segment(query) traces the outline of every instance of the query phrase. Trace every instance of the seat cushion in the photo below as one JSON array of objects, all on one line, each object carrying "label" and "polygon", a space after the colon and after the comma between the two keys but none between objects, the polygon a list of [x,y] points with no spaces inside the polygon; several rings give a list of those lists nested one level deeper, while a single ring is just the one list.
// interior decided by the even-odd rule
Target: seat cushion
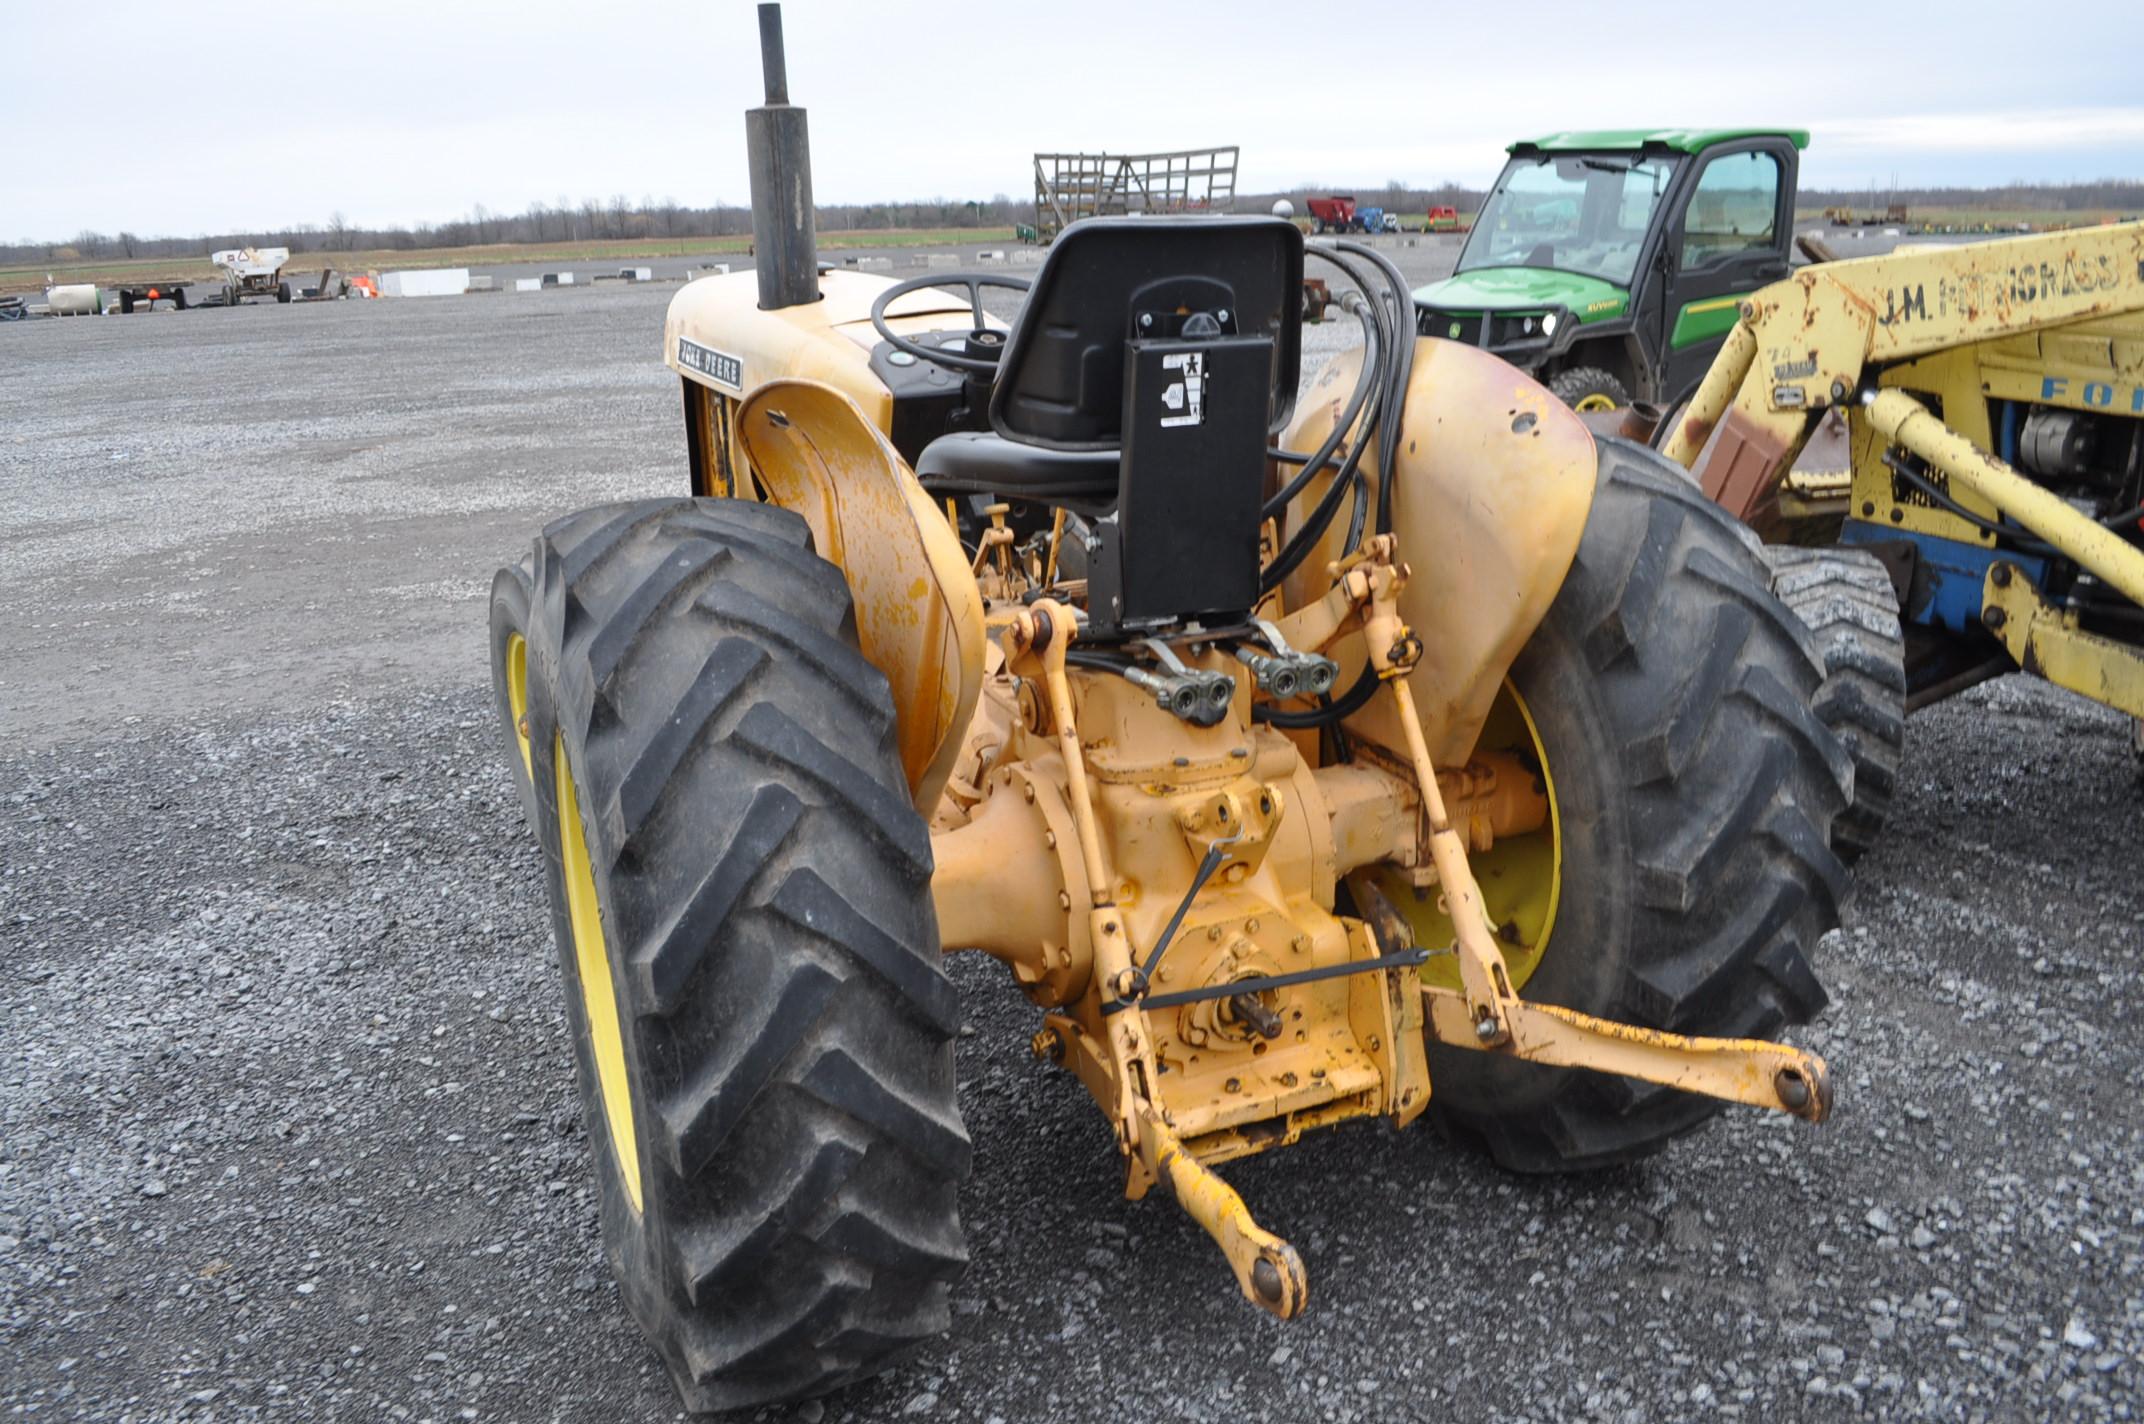
[{"label": "seat cushion", "polygon": [[1080,514],[1099,515],[1115,504],[1118,493],[1120,456],[1117,451],[1061,451],[1012,442],[994,433],[964,432],[939,437],[923,449],[914,470],[924,489],[935,495],[983,494],[1066,507]]}]

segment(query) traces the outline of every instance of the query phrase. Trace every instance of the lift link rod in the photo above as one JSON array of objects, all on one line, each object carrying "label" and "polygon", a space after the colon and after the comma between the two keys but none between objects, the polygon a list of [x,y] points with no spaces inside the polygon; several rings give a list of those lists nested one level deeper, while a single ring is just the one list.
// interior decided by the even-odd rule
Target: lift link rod
[{"label": "lift link rod", "polygon": [[1405,677],[1420,649],[1396,610],[1396,593],[1406,576],[1405,566],[1391,563],[1391,536],[1376,536],[1363,549],[1371,603],[1363,622],[1371,663],[1394,697],[1431,829],[1431,853],[1456,937],[1462,990],[1423,987],[1426,1015],[1431,1034],[1450,1045],[1505,1052],[1528,1061],[1614,1073],[1820,1122],[1833,1104],[1827,1070],[1820,1057],[1765,1041],[1698,1038],[1604,1020],[1556,1006],[1523,1002],[1512,989],[1461,840],[1449,821]]},{"label": "lift link rod", "polygon": [[[1307,1279],[1300,1257],[1287,1242],[1259,1228],[1238,1194],[1184,1148],[1156,1095],[1158,1072],[1146,1012],[1136,1005],[1106,1019],[1107,1051],[1118,1095],[1112,1113],[1120,1147],[1127,1160],[1127,1195],[1136,1198],[1157,1182],[1166,1184],[1181,1206],[1220,1246],[1247,1300],[1284,1320],[1296,1316],[1308,1301]],[[1066,670],[1066,654],[1078,630],[1073,610],[1047,598],[1016,615],[1007,627],[1007,660],[1016,673],[1043,682],[1065,766],[1080,848],[1094,903],[1088,911],[1095,975],[1119,999],[1135,993],[1138,973],[1111,887],[1116,884],[1102,854]]]},{"label": "lift link rod", "polygon": [[1517,1003],[1478,888],[1467,861],[1465,845],[1451,823],[1420,726],[1407,677],[1420,653],[1419,645],[1398,614],[1396,597],[1407,570],[1391,561],[1395,542],[1390,535],[1377,535],[1364,544],[1369,587],[1364,629],[1371,665],[1398,702],[1399,717],[1430,828],[1430,853],[1458,941],[1458,964],[1471,1026],[1468,1035],[1484,1048],[1507,1042],[1509,1008]]},{"label": "lift link rod", "polygon": [[1066,768],[1080,846],[1094,908],[1113,907],[1113,881],[1104,865],[1065,668],[1066,656],[1077,626],[1072,611],[1052,600],[1043,600],[1014,625],[1015,651],[1030,651],[1039,658],[1053,722]]}]

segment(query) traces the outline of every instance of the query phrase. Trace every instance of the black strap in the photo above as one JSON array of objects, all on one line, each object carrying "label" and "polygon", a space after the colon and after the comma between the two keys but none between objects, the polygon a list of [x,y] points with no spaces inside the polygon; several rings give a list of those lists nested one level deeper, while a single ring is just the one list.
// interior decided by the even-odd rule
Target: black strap
[{"label": "black strap", "polygon": [[1105,1017],[1133,1007],[1155,1010],[1249,993],[1260,993],[1347,975],[1421,965],[1431,957],[1431,951],[1417,947],[1369,959],[1270,976],[1242,979],[1200,988],[1127,1000],[1121,999],[1106,1001],[1100,1009]]},{"label": "black strap", "polygon": [[1234,833],[1216,841],[1210,845],[1196,871],[1190,886],[1162,931],[1144,964],[1135,968],[1135,993],[1143,993],[1153,974],[1200,891],[1226,858],[1229,848],[1241,841],[1245,832],[1239,829]]}]

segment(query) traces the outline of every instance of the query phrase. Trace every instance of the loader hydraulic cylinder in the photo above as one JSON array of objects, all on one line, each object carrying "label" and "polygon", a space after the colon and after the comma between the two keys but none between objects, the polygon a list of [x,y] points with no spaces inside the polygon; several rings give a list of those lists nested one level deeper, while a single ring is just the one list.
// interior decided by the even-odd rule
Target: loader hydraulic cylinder
[{"label": "loader hydraulic cylinder", "polygon": [[2144,605],[2144,553],[2070,506],[2064,499],[1988,457],[1904,391],[1884,388],[1869,398],[1870,423],[1884,436],[1946,474],[1956,484],[1989,501],[2028,530],[2051,543],[2134,602]]}]

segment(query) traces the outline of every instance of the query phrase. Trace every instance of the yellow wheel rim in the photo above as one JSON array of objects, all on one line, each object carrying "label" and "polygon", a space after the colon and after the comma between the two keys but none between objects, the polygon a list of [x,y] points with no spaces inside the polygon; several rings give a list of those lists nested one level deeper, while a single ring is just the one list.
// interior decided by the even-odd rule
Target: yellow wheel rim
[{"label": "yellow wheel rim", "polygon": [[1618,403],[1606,394],[1597,392],[1583,397],[1575,404],[1574,409],[1580,412],[1591,412],[1610,411],[1618,408]]},{"label": "yellow wheel rim", "polygon": [[528,705],[527,682],[527,644],[524,636],[517,632],[509,635],[505,656],[507,688],[510,712],[525,774],[533,781],[533,760],[527,719]]},{"label": "yellow wheel rim", "polygon": [[[1488,851],[1468,857],[1498,937],[1513,987],[1521,990],[1545,957],[1555,920],[1561,885],[1561,826],[1553,775],[1529,708],[1507,680],[1490,714],[1477,745],[1480,751],[1506,751],[1539,768],[1550,810],[1548,825],[1532,833],[1502,838]],[[1441,910],[1437,891],[1418,892],[1404,874],[1389,868],[1375,872],[1375,883],[1410,922],[1418,945],[1433,951],[1452,947],[1457,942],[1450,917]],[[1419,971],[1424,984],[1460,989],[1457,961],[1451,954],[1435,954]]]},{"label": "yellow wheel rim", "polygon": [[616,997],[593,874],[575,786],[561,739],[554,741],[554,759],[562,866],[578,989],[591,1043],[612,1151],[634,1211],[642,1210],[642,1191],[635,1130]]}]

